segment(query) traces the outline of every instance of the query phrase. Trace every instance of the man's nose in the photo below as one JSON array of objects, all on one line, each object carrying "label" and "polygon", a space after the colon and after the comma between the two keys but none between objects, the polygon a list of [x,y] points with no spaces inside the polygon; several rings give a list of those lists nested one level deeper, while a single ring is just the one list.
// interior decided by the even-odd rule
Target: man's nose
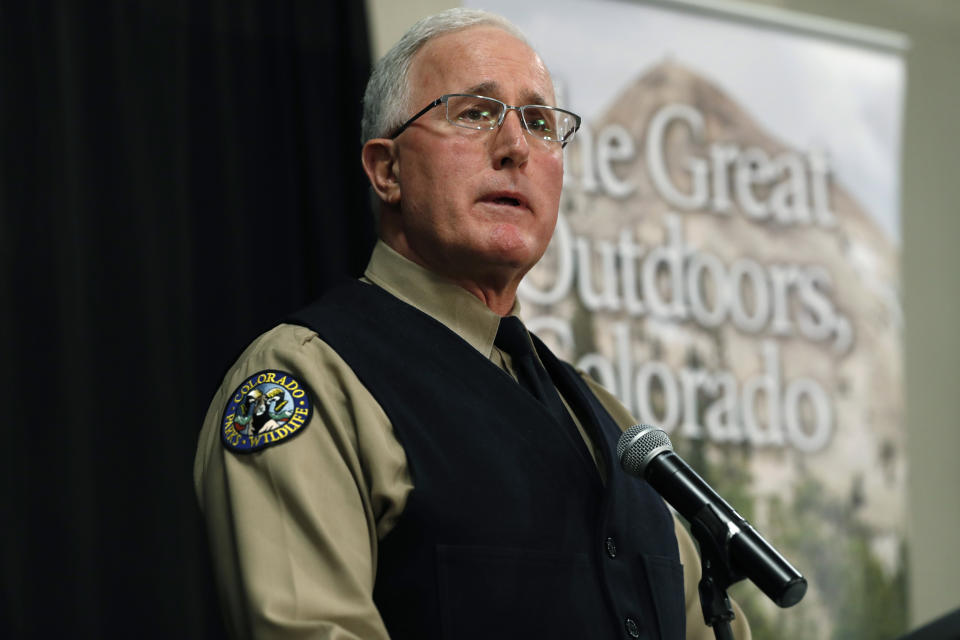
[{"label": "man's nose", "polygon": [[527,162],[530,150],[525,129],[522,123],[520,112],[515,109],[509,109],[505,115],[502,125],[496,132],[495,138],[494,157],[495,168],[500,169],[512,166],[521,167]]}]

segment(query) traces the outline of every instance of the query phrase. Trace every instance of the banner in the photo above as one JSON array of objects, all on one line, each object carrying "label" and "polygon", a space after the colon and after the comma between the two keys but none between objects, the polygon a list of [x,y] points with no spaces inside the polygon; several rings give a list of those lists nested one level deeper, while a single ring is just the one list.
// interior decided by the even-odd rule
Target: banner
[{"label": "banner", "polygon": [[565,185],[556,235],[543,262],[528,275],[520,290],[524,321],[559,352],[613,391],[639,421],[665,428],[681,454],[806,576],[811,586],[805,599],[793,609],[779,610],[749,583],[730,591],[744,607],[757,639],[894,638],[906,629],[905,536],[906,470],[899,250],[900,131],[905,72],[897,41],[833,23],[818,30],[800,15],[778,12],[781,22],[701,3],[695,12],[680,4],[559,0],[489,1],[475,4],[508,17],[526,33],[554,75],[560,104],[584,116],[584,127],[565,152]]}]

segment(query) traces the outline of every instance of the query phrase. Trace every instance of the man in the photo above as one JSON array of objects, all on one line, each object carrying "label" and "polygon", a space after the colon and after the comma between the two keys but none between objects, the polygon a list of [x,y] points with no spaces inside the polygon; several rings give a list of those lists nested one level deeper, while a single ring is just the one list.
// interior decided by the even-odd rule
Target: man
[{"label": "man", "polygon": [[[201,433],[195,467],[196,492],[207,521],[219,586],[230,630],[235,637],[398,638],[711,638],[695,596],[699,567],[691,541],[649,486],[621,472],[612,453],[619,431],[634,421],[611,395],[533,342],[516,319],[516,286],[545,251],[556,223],[562,182],[563,148],[580,124],[576,115],[555,108],[551,75],[514,26],[492,14],[456,8],[418,22],[375,68],[365,96],[363,165],[380,203],[380,237],[362,283],[341,288],[254,341],[228,373],[214,398]],[[739,614],[736,637],[750,637]]]}]

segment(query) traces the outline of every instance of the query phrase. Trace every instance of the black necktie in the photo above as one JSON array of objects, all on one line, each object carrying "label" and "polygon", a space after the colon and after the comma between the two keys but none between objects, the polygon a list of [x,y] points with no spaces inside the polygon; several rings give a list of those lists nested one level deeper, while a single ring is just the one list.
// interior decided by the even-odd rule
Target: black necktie
[{"label": "black necktie", "polygon": [[510,355],[520,384],[545,406],[558,422],[565,427],[572,427],[579,440],[580,436],[549,375],[535,355],[529,335],[520,319],[514,316],[508,316],[501,319],[495,341],[496,346]]}]

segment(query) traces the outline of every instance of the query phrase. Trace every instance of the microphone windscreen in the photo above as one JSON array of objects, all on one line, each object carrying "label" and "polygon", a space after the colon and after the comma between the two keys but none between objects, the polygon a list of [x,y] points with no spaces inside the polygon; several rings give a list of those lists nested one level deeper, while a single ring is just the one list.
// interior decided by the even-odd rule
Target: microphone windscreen
[{"label": "microphone windscreen", "polygon": [[673,451],[672,443],[666,433],[661,429],[647,425],[639,424],[631,427],[622,434],[617,444],[617,454],[623,469],[632,475],[643,476],[647,465],[653,457],[664,451]]}]

